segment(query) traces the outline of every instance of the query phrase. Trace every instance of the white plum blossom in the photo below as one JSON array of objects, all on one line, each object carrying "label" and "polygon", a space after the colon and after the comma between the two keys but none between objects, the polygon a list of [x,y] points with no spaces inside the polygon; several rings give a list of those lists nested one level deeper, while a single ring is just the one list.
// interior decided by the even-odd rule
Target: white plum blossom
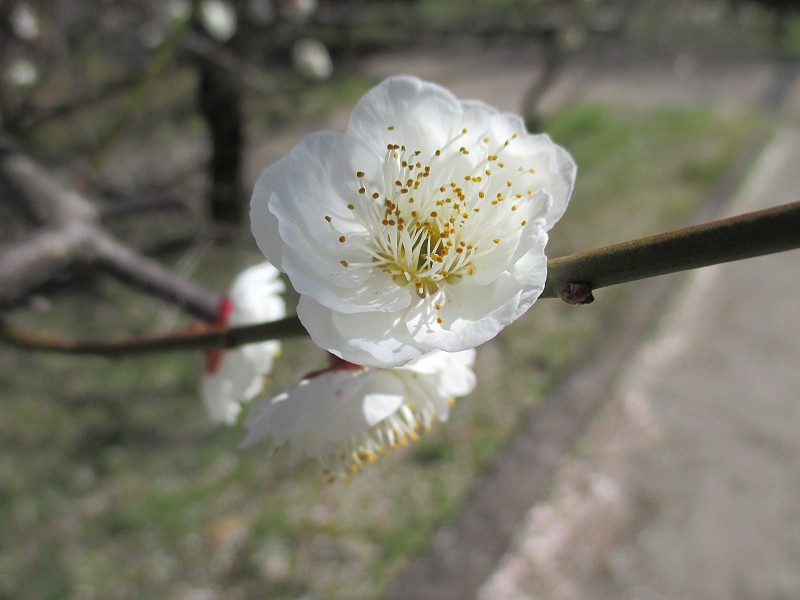
[{"label": "white plum blossom", "polygon": [[421,431],[430,429],[435,421],[446,421],[455,398],[471,393],[475,386],[474,364],[475,349],[455,353],[433,352],[413,360],[404,366],[389,369],[359,366],[340,361],[331,368],[303,379],[296,387],[264,402],[256,408],[248,420],[248,432],[241,445],[249,446],[263,439],[270,439],[272,452],[285,451],[293,461],[306,456],[318,458],[323,467],[323,473],[332,478],[353,473],[385,456],[391,450],[417,440]]},{"label": "white plum blossom", "polygon": [[41,34],[41,30],[36,12],[30,4],[26,2],[18,2],[11,11],[9,17],[12,32],[19,38],[26,41],[33,41],[39,38]]},{"label": "white plum blossom", "polygon": [[291,55],[294,68],[304,77],[313,81],[320,81],[328,79],[332,75],[333,69],[333,63],[329,53],[327,47],[316,39],[305,38],[299,40],[293,45]]},{"label": "white plum blossom", "polygon": [[[201,385],[201,396],[213,420],[229,423],[235,422],[241,410],[241,403],[249,401],[263,391],[265,377],[271,372],[274,359],[280,352],[280,343],[276,341],[266,341],[245,345],[224,351],[218,350],[208,353]],[[267,262],[245,269],[233,283],[229,295],[221,305],[216,325],[236,326],[276,320],[285,317],[285,304],[280,294],[285,290],[276,268]]]},{"label": "white plum blossom", "polygon": [[237,28],[237,17],[235,8],[232,4],[223,0],[203,0],[200,4],[200,20],[207,32],[218,41],[223,43],[228,41],[235,35]]},{"label": "white plum blossom", "polygon": [[461,101],[440,86],[411,77],[391,77],[372,89],[356,105],[345,133],[318,132],[305,138],[284,158],[264,170],[256,184],[251,203],[252,231],[266,258],[286,273],[300,295],[298,315],[316,344],[351,363],[375,366],[398,366],[436,349],[454,353],[484,343],[528,310],[543,290],[546,277],[548,231],[566,210],[577,168],[570,155],[544,134],[529,135],[520,116],[505,114],[479,101]]}]

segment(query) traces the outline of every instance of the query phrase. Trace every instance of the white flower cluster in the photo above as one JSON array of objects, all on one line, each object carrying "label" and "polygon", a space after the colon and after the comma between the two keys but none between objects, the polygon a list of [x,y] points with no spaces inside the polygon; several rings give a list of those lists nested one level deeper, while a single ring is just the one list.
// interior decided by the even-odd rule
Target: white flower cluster
[{"label": "white flower cluster", "polygon": [[[201,395],[212,419],[233,424],[237,419],[241,410],[241,403],[250,401],[264,390],[264,378],[271,372],[274,360],[280,351],[280,343],[276,341],[264,341],[235,348],[224,352],[220,350],[210,352],[207,356],[204,374],[201,383]],[[216,325],[244,325],[276,320],[285,316],[285,303],[280,295],[285,289],[276,268],[267,262],[245,269],[236,279],[228,296],[221,306]]]},{"label": "white flower cluster", "polygon": [[476,351],[472,349],[457,353],[432,352],[401,367],[384,369],[342,363],[314,376],[302,380],[298,386],[269,400],[256,409],[249,423],[249,432],[242,445],[248,446],[263,439],[269,439],[274,452],[284,447],[293,461],[306,455],[316,457],[323,466],[323,472],[333,480],[339,474],[356,473],[364,466],[386,456],[387,451],[417,440],[421,431],[429,431],[435,421],[445,421],[456,398],[470,393],[476,384],[472,367]]},{"label": "white flower cluster", "polygon": [[[331,368],[302,380],[297,387],[267,400],[254,411],[244,445],[268,438],[274,450],[285,447],[292,456],[316,456],[330,474],[355,471],[416,436],[436,420],[446,420],[450,401],[474,389],[474,348],[488,340],[527,311],[543,291],[546,277],[548,232],[566,210],[577,170],[571,156],[544,134],[528,134],[521,119],[475,101],[461,101],[440,86],[410,77],[393,77],[376,86],[357,103],[345,133],[319,132],[302,140],[289,155],[264,170],[256,185],[250,206],[253,235],[267,259],[286,275],[300,295],[297,313],[315,343],[338,358]],[[227,420],[236,414],[229,395],[217,412]],[[247,399],[252,388],[243,388],[239,375],[239,400]],[[255,320],[277,318],[261,314]]]}]

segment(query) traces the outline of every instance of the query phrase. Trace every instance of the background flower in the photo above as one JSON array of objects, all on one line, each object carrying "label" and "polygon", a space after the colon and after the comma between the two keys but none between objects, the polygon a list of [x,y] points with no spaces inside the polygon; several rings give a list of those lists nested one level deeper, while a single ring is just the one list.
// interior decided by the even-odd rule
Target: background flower
[{"label": "background flower", "polygon": [[394,77],[383,82],[360,99],[351,116],[346,134],[319,132],[302,140],[286,158],[265,169],[256,185],[251,204],[252,233],[268,259],[286,273],[301,296],[297,313],[316,344],[352,363],[377,366],[398,366],[435,349],[454,352],[477,346],[490,339],[525,312],[540,294],[545,284],[547,232],[565,211],[577,171],[571,156],[546,136],[528,134],[520,117],[502,113],[480,102],[460,101],[442,87],[410,77]]},{"label": "background flower", "polygon": [[432,352],[401,367],[388,369],[365,367],[344,363],[302,381],[295,388],[266,401],[254,410],[243,445],[248,446],[262,439],[270,439],[273,451],[286,448],[293,461],[307,455],[315,457],[323,464],[323,472],[332,476],[341,473],[352,473],[383,456],[390,450],[416,440],[420,431],[429,429],[435,420],[446,421],[455,398],[468,394],[475,388],[474,362],[475,350],[469,350],[456,353]]},{"label": "background flower", "polygon": [[[203,400],[212,418],[216,420],[231,423],[235,422],[241,410],[240,404],[250,400],[263,390],[265,376],[272,370],[274,358],[280,353],[280,343],[275,340],[246,345],[226,351],[218,350],[208,354],[201,386]],[[280,295],[284,290],[284,283],[280,280],[278,270],[269,263],[263,263],[246,269],[238,276],[233,284],[228,298],[221,308],[220,325],[227,324],[233,326],[276,320],[285,316],[285,303]]]}]

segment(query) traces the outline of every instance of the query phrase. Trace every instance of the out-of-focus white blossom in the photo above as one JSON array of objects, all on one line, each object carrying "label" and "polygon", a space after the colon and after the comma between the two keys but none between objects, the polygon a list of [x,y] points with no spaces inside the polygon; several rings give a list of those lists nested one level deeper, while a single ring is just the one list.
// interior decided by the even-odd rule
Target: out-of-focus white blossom
[{"label": "out-of-focus white blossom", "polygon": [[28,2],[18,2],[11,11],[10,18],[11,29],[15,36],[26,41],[32,41],[38,39],[41,34],[39,20],[34,10]]},{"label": "out-of-focus white blossom", "polygon": [[223,0],[203,0],[200,4],[200,18],[201,22],[210,35],[220,42],[225,42],[232,38],[236,31],[237,27],[237,17],[236,12],[232,4]]},{"label": "out-of-focus white blossom", "polygon": [[[266,341],[246,345],[228,350],[213,351],[208,354],[201,386],[202,398],[212,418],[218,421],[232,423],[236,421],[241,410],[241,403],[250,401],[263,390],[265,377],[271,372],[274,360],[280,351],[280,343],[276,341]],[[284,291],[284,284],[279,278],[279,272],[268,262],[244,270],[236,279],[225,302],[221,306],[217,324],[235,326],[276,320],[285,317],[285,304],[280,294]]]},{"label": "out-of-focus white blossom", "polygon": [[333,64],[329,53],[325,45],[314,39],[301,39],[294,44],[292,50],[292,60],[294,68],[304,77],[311,80],[318,81],[324,80],[329,78],[333,71]]},{"label": "out-of-focus white blossom", "polygon": [[546,279],[548,230],[564,215],[573,186],[577,167],[568,153],[543,134],[529,135],[520,116],[501,113],[479,101],[460,101],[443,87],[411,77],[391,77],[372,89],[355,106],[346,133],[318,132],[302,140],[286,157],[264,170],[257,182],[251,202],[252,231],[266,258],[287,274],[300,296],[298,315],[316,344],[351,363],[375,366],[398,366],[436,349],[451,353],[479,346],[526,312],[542,292]]},{"label": "out-of-focus white blossom", "polygon": [[33,61],[25,57],[18,57],[11,60],[7,65],[4,73],[6,81],[12,85],[20,87],[29,87],[35,85],[39,79],[39,70]]},{"label": "out-of-focus white blossom", "polygon": [[323,467],[323,473],[332,478],[353,473],[385,456],[388,451],[417,440],[421,431],[430,429],[435,421],[446,421],[455,398],[468,394],[475,386],[474,364],[475,350],[451,353],[436,351],[414,360],[404,366],[389,369],[366,367],[343,363],[301,381],[296,387],[257,406],[248,420],[248,433],[242,445],[247,446],[268,438],[273,452],[287,452],[291,461],[307,456],[318,458]]}]

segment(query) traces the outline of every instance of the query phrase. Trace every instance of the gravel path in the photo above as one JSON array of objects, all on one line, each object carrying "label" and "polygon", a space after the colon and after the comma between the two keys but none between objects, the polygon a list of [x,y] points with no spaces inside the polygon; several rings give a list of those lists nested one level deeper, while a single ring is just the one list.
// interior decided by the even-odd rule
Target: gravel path
[{"label": "gravel path", "polygon": [[[797,278],[800,252],[792,252],[703,269],[692,273],[657,335],[635,354],[614,394],[579,445],[587,458],[567,457],[561,463],[549,498],[531,508],[512,550],[507,553],[479,593],[479,599],[701,600],[800,599],[800,438],[800,285]],[[784,117],[787,122],[767,148],[730,210],[731,214],[796,200],[800,197],[800,124],[796,121],[800,87],[795,85]]]}]

